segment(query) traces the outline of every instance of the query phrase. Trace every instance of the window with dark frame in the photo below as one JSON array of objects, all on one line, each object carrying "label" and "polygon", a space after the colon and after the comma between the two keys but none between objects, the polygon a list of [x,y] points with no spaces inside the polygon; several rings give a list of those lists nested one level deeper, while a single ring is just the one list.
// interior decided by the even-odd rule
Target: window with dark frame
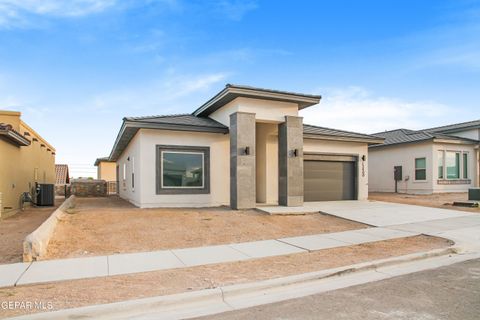
[{"label": "window with dark frame", "polygon": [[415,161],[415,180],[418,181],[425,181],[426,179],[426,158],[416,158]]},{"label": "window with dark frame", "polygon": [[198,194],[210,192],[210,179],[209,174],[210,170],[209,165],[210,151],[210,147],[157,145],[157,172],[156,176],[157,194]]}]

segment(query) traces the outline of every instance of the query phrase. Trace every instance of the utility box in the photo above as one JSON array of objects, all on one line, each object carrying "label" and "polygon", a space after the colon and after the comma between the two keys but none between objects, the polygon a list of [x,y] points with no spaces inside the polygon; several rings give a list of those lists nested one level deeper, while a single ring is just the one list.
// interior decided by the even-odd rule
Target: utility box
[{"label": "utility box", "polygon": [[394,166],[394,180],[397,181],[401,181],[403,180],[402,167],[403,166]]},{"label": "utility box", "polygon": [[480,201],[480,188],[470,188],[468,194],[468,199],[472,201]]},{"label": "utility box", "polygon": [[36,187],[36,205],[39,206],[54,206],[55,194],[54,184],[37,184]]}]

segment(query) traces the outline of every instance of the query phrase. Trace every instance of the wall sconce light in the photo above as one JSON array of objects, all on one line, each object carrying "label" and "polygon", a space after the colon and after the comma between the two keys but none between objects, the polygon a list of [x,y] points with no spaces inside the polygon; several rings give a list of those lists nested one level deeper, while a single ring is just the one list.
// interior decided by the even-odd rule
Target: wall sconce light
[{"label": "wall sconce light", "polygon": [[244,153],[246,155],[250,155],[250,148],[248,145],[246,148],[245,146]]},{"label": "wall sconce light", "polygon": [[298,149],[294,149],[293,151],[293,155],[294,157],[298,157],[299,155],[299,150]]},{"label": "wall sconce light", "polygon": [[127,157],[127,161],[130,161],[130,157]]},{"label": "wall sconce light", "polygon": [[362,161],[366,161],[366,155],[362,155],[362,158],[361,156]]}]

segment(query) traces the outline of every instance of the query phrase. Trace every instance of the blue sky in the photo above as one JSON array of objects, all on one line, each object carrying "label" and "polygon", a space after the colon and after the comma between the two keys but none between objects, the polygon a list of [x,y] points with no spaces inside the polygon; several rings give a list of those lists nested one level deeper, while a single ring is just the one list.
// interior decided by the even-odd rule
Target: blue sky
[{"label": "blue sky", "polygon": [[228,83],[243,84],[323,95],[322,103],[302,112],[305,123],[369,133],[400,127],[421,128],[480,118],[480,1],[457,0],[387,1],[294,1],[228,0],[206,1],[168,0],[74,0],[70,1],[0,0],[0,109],[22,110],[24,120],[57,148],[57,163],[69,163],[74,175],[93,175],[92,165],[96,157],[108,155],[124,116],[134,116],[191,112]]}]

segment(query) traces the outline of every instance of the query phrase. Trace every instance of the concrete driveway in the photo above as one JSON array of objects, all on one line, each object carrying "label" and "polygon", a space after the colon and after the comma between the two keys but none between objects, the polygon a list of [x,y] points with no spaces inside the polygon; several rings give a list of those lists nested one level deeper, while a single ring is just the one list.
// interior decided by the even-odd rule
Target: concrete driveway
[{"label": "concrete driveway", "polygon": [[367,224],[380,227],[403,224],[420,222],[476,215],[471,213],[452,210],[394,203],[375,201],[329,201],[327,202],[310,202],[305,204],[306,207],[311,207],[321,212]]}]

